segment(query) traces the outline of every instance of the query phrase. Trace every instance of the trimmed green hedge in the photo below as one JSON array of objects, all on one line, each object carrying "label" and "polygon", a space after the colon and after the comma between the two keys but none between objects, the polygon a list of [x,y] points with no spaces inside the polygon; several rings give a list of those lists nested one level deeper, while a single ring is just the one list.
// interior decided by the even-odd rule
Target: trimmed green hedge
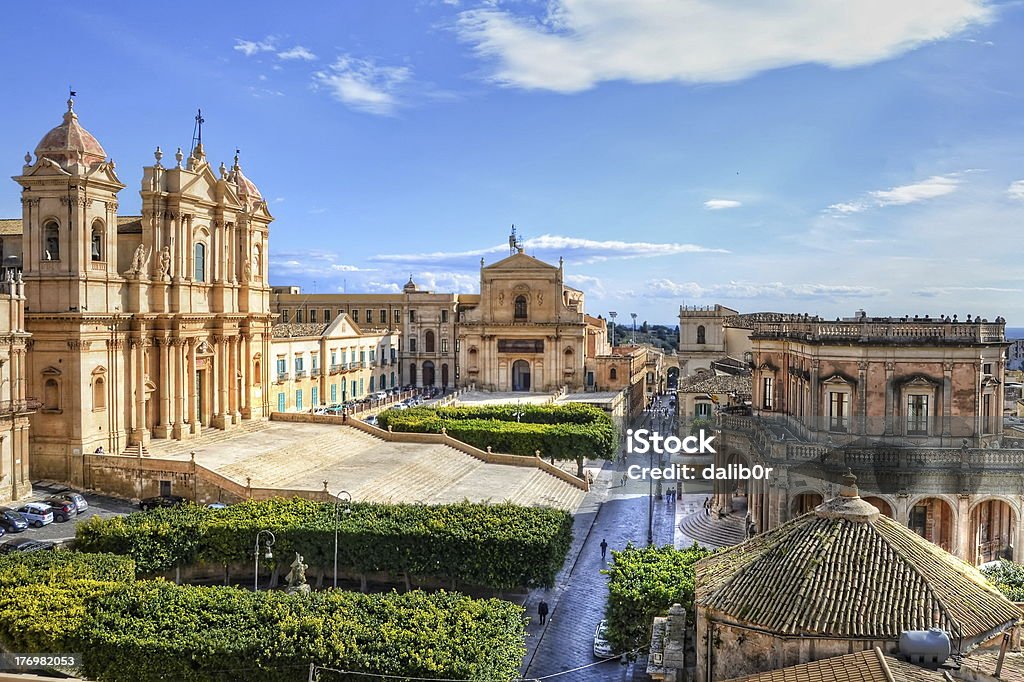
[{"label": "trimmed green hedge", "polygon": [[602,571],[609,576],[609,593],[606,615],[608,622],[608,640],[617,651],[630,651],[650,643],[653,617],[665,614],[674,603],[678,603],[687,609],[689,620],[693,620],[694,578],[694,564],[713,552],[694,543],[689,549],[677,550],[670,546],[637,548],[629,544],[623,551],[612,551],[613,561],[609,569]]},{"label": "trimmed green hedge", "polygon": [[93,554],[57,549],[52,551],[43,551],[28,553],[14,553],[0,556],[0,587],[31,584],[88,580],[120,582],[126,582],[135,580],[135,563],[131,558],[112,554]]},{"label": "trimmed green hedge", "polygon": [[[352,503],[350,514],[341,514],[339,529],[339,570],[361,573],[379,571],[449,580],[500,589],[540,585],[551,586],[564,561],[572,539],[572,516],[565,511],[542,507],[531,508],[508,504],[463,503],[447,505],[387,504]],[[77,526],[77,547],[83,551],[123,553],[134,559],[140,572],[157,572],[195,563],[226,564],[250,561],[257,532],[265,528],[275,533],[274,555],[291,560],[293,550],[300,552],[310,566],[332,567],[336,511],[333,505],[296,498],[240,503],[218,511],[190,505],[106,519],[94,518]]]},{"label": "trimmed green hedge", "polygon": [[982,574],[1005,596],[1013,602],[1024,602],[1024,565],[1001,559],[998,563],[991,564],[981,569]]},{"label": "trimmed green hedge", "polygon": [[[408,677],[483,680],[514,679],[524,652],[525,621],[522,607],[497,599],[476,600],[449,592],[370,595],[332,590],[292,596],[279,592],[251,592],[235,588],[179,586],[162,581],[116,582],[74,581],[0,588],[0,640],[8,650],[31,652],[83,652],[86,677],[111,682],[174,680],[213,682],[243,679],[252,681],[307,680],[309,662],[336,669]],[[319,680],[367,680],[366,676],[322,673]]]},{"label": "trimmed green hedge", "polygon": [[401,432],[438,433],[445,429],[450,436],[481,449],[491,447],[494,452],[533,456],[538,449],[544,457],[577,461],[581,469],[584,458],[611,459],[617,450],[617,434],[610,417],[601,409],[588,405],[571,403],[564,405],[528,405],[507,404],[473,407],[417,408],[406,410],[387,410],[378,417],[379,426]]}]

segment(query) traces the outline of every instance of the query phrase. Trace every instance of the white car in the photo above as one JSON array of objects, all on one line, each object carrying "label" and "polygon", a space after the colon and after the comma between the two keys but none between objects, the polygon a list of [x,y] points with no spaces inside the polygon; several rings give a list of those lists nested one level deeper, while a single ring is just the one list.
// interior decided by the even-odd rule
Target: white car
[{"label": "white car", "polygon": [[611,645],[607,640],[607,620],[602,620],[597,627],[595,632],[593,649],[595,657],[602,658],[611,658],[616,655]]},{"label": "white car", "polygon": [[53,511],[46,505],[39,503],[29,503],[16,510],[23,515],[30,525],[36,528],[52,523],[54,519]]}]

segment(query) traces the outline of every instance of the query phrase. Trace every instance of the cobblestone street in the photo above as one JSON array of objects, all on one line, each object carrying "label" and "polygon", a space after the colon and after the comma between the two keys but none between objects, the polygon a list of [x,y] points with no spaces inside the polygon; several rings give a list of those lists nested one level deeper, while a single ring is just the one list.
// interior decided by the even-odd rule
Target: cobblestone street
[{"label": "cobblestone street", "polygon": [[[607,598],[607,576],[600,571],[608,566],[601,558],[600,544],[603,538],[608,542],[608,563],[612,551],[622,549],[629,543],[640,546],[647,545],[649,481],[627,481],[625,486],[620,485],[621,474],[629,464],[649,465],[647,455],[632,455],[625,464],[606,463],[577,515],[575,527],[576,537],[568,560],[553,589],[533,591],[526,604],[530,618],[528,646],[530,650],[524,661],[523,676],[534,679],[557,675],[554,679],[560,681],[621,681],[633,667],[624,665],[617,659],[601,662],[593,653],[594,632],[604,615]],[[654,543],[660,545],[673,543],[675,516],[674,504],[663,498],[654,502]],[[536,607],[542,597],[551,607],[547,626],[542,629],[537,620]]]}]

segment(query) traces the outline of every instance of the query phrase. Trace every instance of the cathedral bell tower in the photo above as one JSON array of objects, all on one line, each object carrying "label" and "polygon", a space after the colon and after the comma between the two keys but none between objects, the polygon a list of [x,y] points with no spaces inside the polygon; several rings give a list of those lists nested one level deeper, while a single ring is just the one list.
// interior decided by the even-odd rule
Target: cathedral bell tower
[{"label": "cathedral bell tower", "polygon": [[27,152],[22,174],[13,178],[22,186],[23,224],[23,266],[28,312],[71,313],[103,308],[107,298],[107,287],[111,280],[118,280],[117,263],[117,195],[125,186],[116,176],[114,162],[107,160],[105,151],[96,138],[82,127],[73,108],[75,102],[69,98],[62,122],[47,133],[35,148],[35,161]]}]

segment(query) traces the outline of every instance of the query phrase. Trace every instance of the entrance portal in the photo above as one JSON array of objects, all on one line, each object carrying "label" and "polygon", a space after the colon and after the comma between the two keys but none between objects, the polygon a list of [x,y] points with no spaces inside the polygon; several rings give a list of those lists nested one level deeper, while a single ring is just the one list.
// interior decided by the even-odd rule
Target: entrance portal
[{"label": "entrance portal", "polygon": [[512,391],[529,391],[531,384],[530,366],[528,362],[524,360],[518,360],[513,363],[512,370]]},{"label": "entrance portal", "polygon": [[435,383],[435,370],[434,363],[430,361],[423,362],[422,371],[422,385],[425,387],[433,387]]}]

